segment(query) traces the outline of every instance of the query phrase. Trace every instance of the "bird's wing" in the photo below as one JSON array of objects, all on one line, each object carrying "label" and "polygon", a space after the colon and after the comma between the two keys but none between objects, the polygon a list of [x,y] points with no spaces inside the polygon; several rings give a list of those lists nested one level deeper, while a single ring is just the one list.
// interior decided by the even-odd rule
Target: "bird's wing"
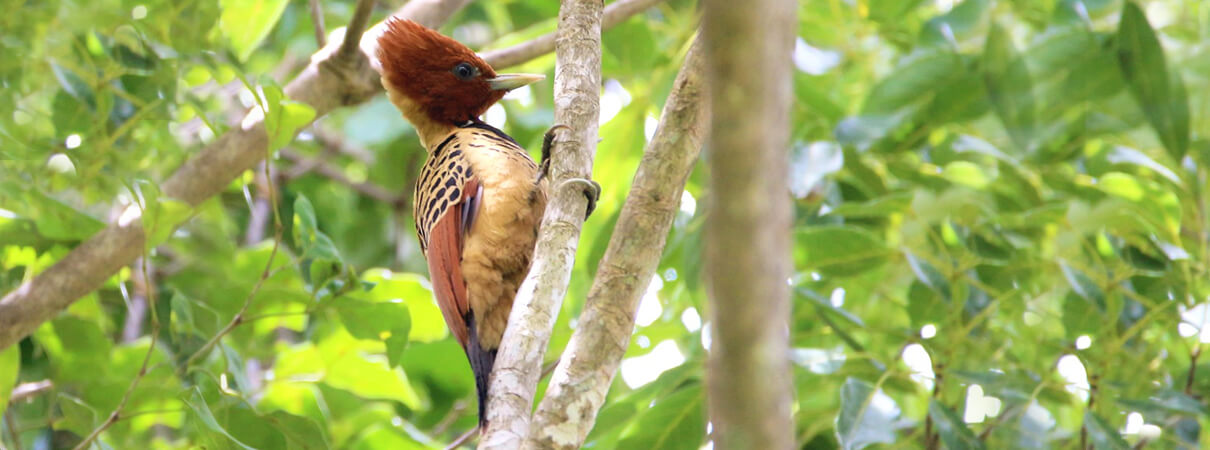
[{"label": "bird's wing", "polygon": [[467,348],[469,336],[468,323],[469,308],[466,283],[461,270],[462,248],[477,214],[482,196],[482,187],[477,178],[471,177],[464,183],[460,200],[449,208],[433,226],[428,238],[427,260],[433,291],[448,327],[463,347]]}]

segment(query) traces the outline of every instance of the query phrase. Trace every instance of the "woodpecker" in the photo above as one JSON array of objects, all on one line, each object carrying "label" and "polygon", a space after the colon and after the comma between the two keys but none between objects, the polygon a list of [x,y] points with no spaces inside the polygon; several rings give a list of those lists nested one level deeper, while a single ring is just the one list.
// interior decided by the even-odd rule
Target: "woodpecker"
[{"label": "woodpecker", "polygon": [[[563,126],[555,125],[544,135],[541,166],[511,137],[478,118],[509,91],[546,78],[542,75],[499,74],[465,45],[417,23],[392,17],[377,41],[381,80],[390,100],[415,129],[428,154],[417,180],[414,195],[414,219],[420,244],[427,262],[433,291],[447,325],[467,355],[476,382],[480,426],[485,425],[488,381],[515,296],[528,271],[547,200],[548,181],[546,175],[554,131]],[[590,214],[599,195],[599,185],[585,182]]]}]

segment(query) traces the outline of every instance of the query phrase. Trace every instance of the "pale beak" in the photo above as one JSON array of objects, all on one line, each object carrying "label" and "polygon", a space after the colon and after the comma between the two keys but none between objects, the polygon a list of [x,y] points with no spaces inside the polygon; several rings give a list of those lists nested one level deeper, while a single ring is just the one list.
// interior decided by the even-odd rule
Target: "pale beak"
[{"label": "pale beak", "polygon": [[545,79],[545,75],[537,74],[500,74],[493,78],[487,80],[492,90],[508,91]]}]

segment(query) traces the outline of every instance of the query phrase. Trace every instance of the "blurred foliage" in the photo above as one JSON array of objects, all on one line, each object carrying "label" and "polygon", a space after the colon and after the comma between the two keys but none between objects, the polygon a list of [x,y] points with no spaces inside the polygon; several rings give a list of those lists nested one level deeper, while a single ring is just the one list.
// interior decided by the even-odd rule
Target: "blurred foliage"
[{"label": "blurred foliage", "polygon": [[[1208,185],[1210,181],[1210,5],[1197,0],[800,0],[792,142],[789,168],[796,211],[793,338],[798,440],[803,448],[921,447],[976,448],[1126,448],[1193,448],[1210,445],[1210,363],[1196,358],[1210,338]],[[413,132],[384,97],[325,117],[291,141],[287,136],[314,112],[283,99],[280,89],[316,49],[306,2],[271,0],[0,0],[9,12],[0,22],[0,293],[46,269],[115,216],[114,201],[139,204],[156,247],[147,249],[149,285],[135,265],[0,356],[0,437],[28,448],[69,448],[100,426],[126,397],[125,408],[95,446],[103,448],[439,448],[475,425],[473,381],[465,359],[434,306],[410,218],[410,185],[424,155]],[[700,273],[702,212],[710,197],[701,167],[692,176],[619,376],[586,446],[592,448],[700,448],[708,439],[702,384],[710,317]],[[604,33],[604,114],[594,176],[606,188],[597,212],[585,227],[569,294],[556,325],[548,361],[565,347],[649,134],[697,24],[694,2],[674,0]],[[258,168],[193,210],[160,197],[156,186],[199,148],[238,123],[247,108],[263,108],[272,134],[270,177]],[[554,30],[557,0],[473,2],[441,30],[476,48],[500,48]],[[532,150],[553,118],[550,82],[511,95],[486,116]],[[54,388],[5,408],[13,385],[50,379]],[[353,1],[324,1],[326,24],[347,23]],[[552,54],[515,69],[554,76]],[[193,215],[176,233],[157,226]],[[373,186],[396,200],[365,193]]]}]

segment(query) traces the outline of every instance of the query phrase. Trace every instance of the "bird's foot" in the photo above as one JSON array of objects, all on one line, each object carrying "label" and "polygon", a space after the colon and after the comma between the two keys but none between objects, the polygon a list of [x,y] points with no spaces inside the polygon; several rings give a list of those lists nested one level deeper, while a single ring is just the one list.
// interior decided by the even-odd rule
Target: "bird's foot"
[{"label": "bird's foot", "polygon": [[544,136],[542,144],[538,180],[541,180],[549,175],[551,154],[552,149],[556,135],[557,130],[561,129],[572,130],[569,126],[561,124],[555,124],[547,130]]},{"label": "bird's foot", "polygon": [[601,193],[602,189],[599,183],[590,179],[584,178],[570,178],[561,183],[560,188],[569,184],[577,184],[581,186],[587,201],[585,220],[589,218],[595,209]]}]

